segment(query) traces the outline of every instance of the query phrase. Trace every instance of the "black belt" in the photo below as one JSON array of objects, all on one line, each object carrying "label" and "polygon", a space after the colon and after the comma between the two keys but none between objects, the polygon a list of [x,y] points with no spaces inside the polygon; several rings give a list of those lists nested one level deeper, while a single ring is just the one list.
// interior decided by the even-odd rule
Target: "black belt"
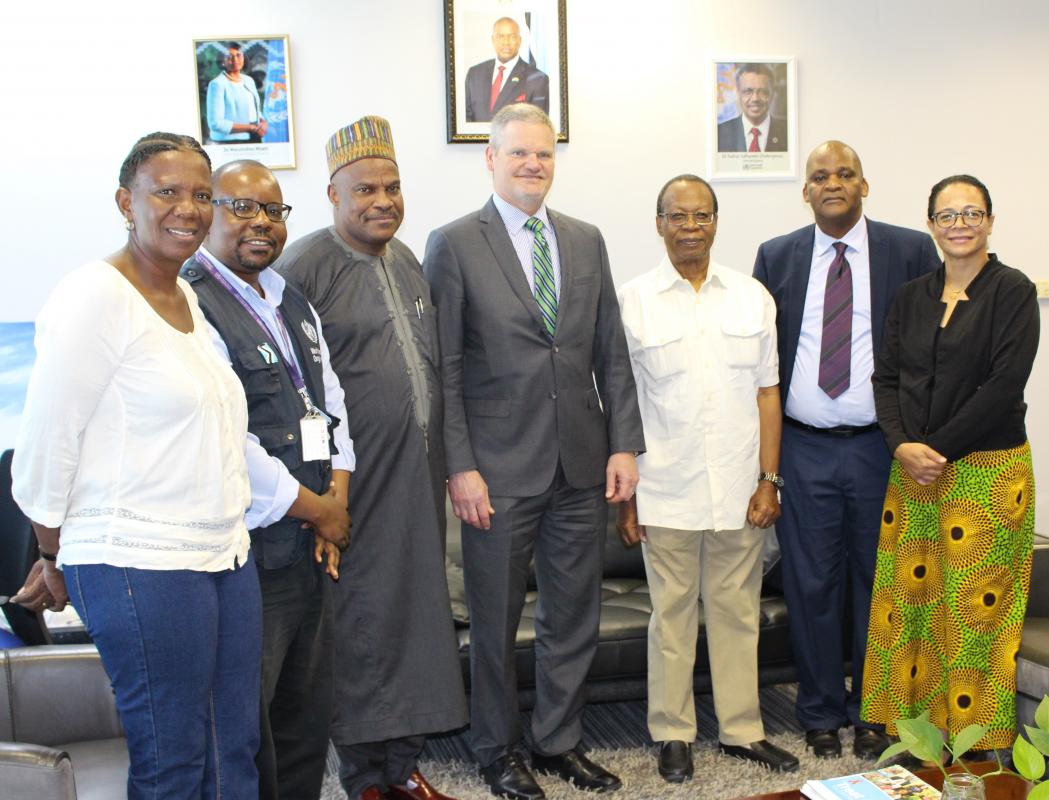
[{"label": "black belt", "polygon": [[788,416],[783,416],[784,421],[787,425],[815,433],[840,437],[850,437],[878,430],[879,426],[875,423],[863,426],[848,426],[844,425],[826,428],[817,427],[796,420]]}]

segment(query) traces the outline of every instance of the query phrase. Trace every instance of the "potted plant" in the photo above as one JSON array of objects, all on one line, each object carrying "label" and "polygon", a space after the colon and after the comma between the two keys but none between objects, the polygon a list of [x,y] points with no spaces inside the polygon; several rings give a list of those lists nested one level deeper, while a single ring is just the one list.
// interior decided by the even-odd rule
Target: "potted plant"
[{"label": "potted plant", "polygon": [[1049,781],[1045,780],[1046,758],[1049,754],[1049,696],[1045,696],[1035,712],[1035,726],[1024,725],[1028,740],[1018,734],[1012,749],[1012,759],[1015,770],[1004,767],[996,750],[997,768],[977,776],[960,757],[968,751],[987,733],[987,727],[975,724],[969,725],[956,735],[945,740],[941,730],[930,722],[928,710],[916,718],[896,720],[896,725],[900,741],[891,745],[880,755],[879,762],[906,752],[921,760],[938,765],[947,783],[948,772],[944,765],[944,750],[949,755],[948,764],[959,765],[970,778],[979,781],[998,775],[1011,775],[1028,780],[1034,785],[1027,796],[1028,800],[1049,800]]}]

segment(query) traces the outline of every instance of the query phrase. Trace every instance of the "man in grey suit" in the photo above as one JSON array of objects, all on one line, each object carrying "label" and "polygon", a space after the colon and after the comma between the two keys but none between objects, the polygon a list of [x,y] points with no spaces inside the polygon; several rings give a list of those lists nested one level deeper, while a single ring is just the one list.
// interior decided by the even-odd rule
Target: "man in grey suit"
[{"label": "man in grey suit", "polygon": [[607,504],[631,498],[637,481],[635,454],[645,449],[635,385],[604,242],[596,227],[547,209],[544,202],[554,177],[555,131],[549,117],[537,107],[519,103],[500,110],[493,121],[485,162],[493,175],[494,195],[484,207],[431,233],[423,265],[437,308],[445,402],[444,438],[450,499],[462,525],[464,565],[471,616],[471,736],[482,776],[495,795],[531,800],[545,796],[518,754],[522,736],[517,703],[514,645],[533,554],[539,595],[536,621],[536,701],[531,723],[532,767],[593,791],[612,791],[621,781],[579,752],[584,681],[596,650]]}]

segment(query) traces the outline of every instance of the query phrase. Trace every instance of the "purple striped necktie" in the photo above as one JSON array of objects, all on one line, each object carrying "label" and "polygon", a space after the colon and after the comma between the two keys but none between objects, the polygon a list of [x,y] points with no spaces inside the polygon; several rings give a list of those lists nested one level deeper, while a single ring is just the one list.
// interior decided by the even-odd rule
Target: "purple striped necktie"
[{"label": "purple striped necktie", "polygon": [[845,256],[847,245],[841,241],[833,244],[836,254],[828,272],[824,296],[822,333],[818,385],[830,398],[836,399],[850,387],[850,376],[853,305],[853,286],[851,268]]}]

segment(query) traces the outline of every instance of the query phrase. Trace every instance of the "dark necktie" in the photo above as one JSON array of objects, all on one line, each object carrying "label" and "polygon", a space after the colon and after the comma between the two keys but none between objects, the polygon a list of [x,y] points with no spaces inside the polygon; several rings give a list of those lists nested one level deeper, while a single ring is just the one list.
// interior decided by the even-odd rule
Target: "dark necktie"
[{"label": "dark necktie", "polygon": [[836,254],[828,272],[824,296],[823,319],[818,385],[831,399],[836,399],[850,387],[850,376],[853,305],[853,286],[851,268],[845,256],[847,245],[841,241],[833,244]]},{"label": "dark necktie", "polygon": [[548,335],[553,338],[555,330],[558,300],[557,299],[551,253],[543,231],[544,226],[541,220],[532,216],[525,223],[525,227],[533,233],[532,261],[534,277],[534,293]]},{"label": "dark necktie", "polygon": [[752,137],[748,150],[750,152],[760,152],[759,143],[759,137],[760,131],[757,127],[752,127],[750,132]]},{"label": "dark necktie", "polygon": [[490,111],[494,111],[495,104],[502,87],[505,66],[501,65],[498,68],[498,74],[491,88],[490,101]]}]

